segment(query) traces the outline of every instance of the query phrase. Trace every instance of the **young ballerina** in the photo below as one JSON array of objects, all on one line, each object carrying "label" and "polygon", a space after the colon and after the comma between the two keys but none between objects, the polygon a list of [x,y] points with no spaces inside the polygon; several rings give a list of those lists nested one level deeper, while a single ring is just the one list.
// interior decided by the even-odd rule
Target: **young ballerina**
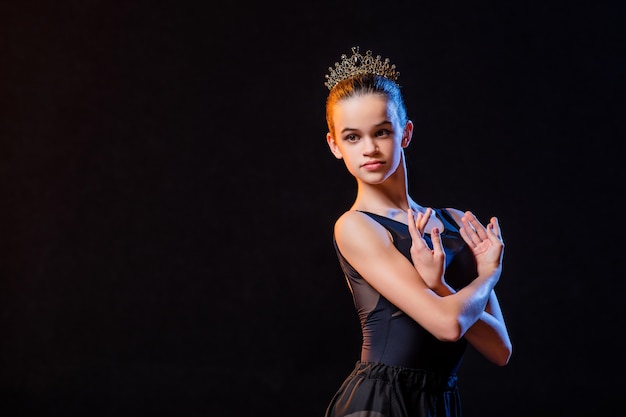
[{"label": "young ballerina", "polygon": [[325,417],[376,417],[461,416],[462,412],[456,374],[468,343],[493,363],[503,366],[509,362],[512,346],[494,288],[501,275],[504,246],[498,221],[495,216],[484,226],[472,212],[451,208],[433,208],[422,206],[409,196],[404,150],[411,142],[413,130],[397,80],[399,74],[393,65],[368,51],[364,55],[354,46],[351,56],[343,55],[326,76],[326,85],[330,91],[326,101],[327,143],[333,155],[344,162],[348,171],[356,179],[357,191],[354,203],[335,223],[333,240],[340,265],[346,277],[360,321],[362,336],[360,360],[338,389],[327,408]]}]

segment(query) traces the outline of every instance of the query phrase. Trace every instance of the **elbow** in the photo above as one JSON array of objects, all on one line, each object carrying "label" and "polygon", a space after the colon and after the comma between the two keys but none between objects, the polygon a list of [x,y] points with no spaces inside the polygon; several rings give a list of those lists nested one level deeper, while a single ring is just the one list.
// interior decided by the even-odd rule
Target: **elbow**
[{"label": "elbow", "polygon": [[447,320],[443,320],[439,328],[433,334],[439,341],[446,342],[455,342],[459,340],[463,337],[464,332],[463,327],[456,317],[452,318],[452,317]]},{"label": "elbow", "polygon": [[438,316],[438,320],[431,332],[439,341],[448,342],[456,342],[463,338],[466,332],[473,326],[477,319],[477,317],[473,317],[466,312],[462,306],[452,305],[452,306],[441,311]]},{"label": "elbow", "polygon": [[509,362],[512,354],[512,347],[510,344],[506,344],[495,350],[489,358],[491,362],[498,366],[502,367],[506,366]]},{"label": "elbow", "polygon": [[498,366],[502,367],[506,366],[509,362],[510,358],[511,355],[509,354],[507,355],[499,355],[492,360],[493,363]]},{"label": "elbow", "polygon": [[512,355],[512,346],[509,344],[510,345],[506,346],[502,349],[497,361],[494,363],[499,366],[504,366],[508,364]]}]

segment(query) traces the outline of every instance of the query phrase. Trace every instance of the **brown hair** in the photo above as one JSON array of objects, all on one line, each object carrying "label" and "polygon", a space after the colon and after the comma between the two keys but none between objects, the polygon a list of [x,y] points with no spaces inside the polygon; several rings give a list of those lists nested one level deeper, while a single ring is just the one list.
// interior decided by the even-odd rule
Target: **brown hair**
[{"label": "brown hair", "polygon": [[330,133],[334,136],[334,125],[332,119],[332,110],[335,104],[343,100],[356,96],[370,94],[377,94],[386,97],[394,106],[400,123],[403,127],[407,121],[407,111],[399,85],[395,82],[385,77],[373,74],[362,74],[342,80],[331,89],[326,100],[326,120],[328,127]]}]

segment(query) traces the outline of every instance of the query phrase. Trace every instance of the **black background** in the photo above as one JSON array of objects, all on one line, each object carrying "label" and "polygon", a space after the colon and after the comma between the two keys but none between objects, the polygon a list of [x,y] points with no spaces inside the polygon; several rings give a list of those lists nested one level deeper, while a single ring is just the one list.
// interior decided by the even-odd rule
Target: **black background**
[{"label": "black background", "polygon": [[5,416],[319,416],[358,356],[360,338],[356,314],[331,245],[332,223],[354,198],[354,183],[341,163],[325,147],[324,76],[328,68],[355,44],[391,59],[398,67],[409,113],[417,128],[407,154],[412,196],[422,205],[473,209],[482,219],[498,215],[506,241],[505,269],[498,290],[515,348],[510,364],[500,369],[469,350],[459,375],[466,416],[594,415],[603,408],[622,416],[624,250],[622,210],[624,163],[624,3],[534,1],[466,3],[399,1],[295,2],[77,1],[5,2],[0,7],[2,41],[1,148],[0,413]]}]

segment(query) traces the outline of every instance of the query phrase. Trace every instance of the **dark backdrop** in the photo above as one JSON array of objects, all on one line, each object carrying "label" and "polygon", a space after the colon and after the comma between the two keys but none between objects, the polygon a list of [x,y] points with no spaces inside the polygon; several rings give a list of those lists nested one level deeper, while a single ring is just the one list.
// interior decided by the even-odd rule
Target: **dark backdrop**
[{"label": "dark backdrop", "polygon": [[498,290],[515,349],[509,366],[497,368],[470,350],[459,374],[466,416],[592,415],[602,408],[620,410],[623,366],[624,280],[621,200],[625,160],[619,142],[624,139],[624,2],[488,2],[466,5],[445,2],[297,1],[288,4],[182,1],[15,1],[2,3],[1,144],[0,413],[4,416],[226,416],[255,415],[318,417],[357,358],[360,341],[356,314],[331,246],[332,223],[354,198],[354,182],[325,146],[324,73],[353,44],[391,58],[397,65],[416,135],[407,152],[412,195],[420,204],[471,209],[484,219],[498,214],[506,242],[505,271]]}]

